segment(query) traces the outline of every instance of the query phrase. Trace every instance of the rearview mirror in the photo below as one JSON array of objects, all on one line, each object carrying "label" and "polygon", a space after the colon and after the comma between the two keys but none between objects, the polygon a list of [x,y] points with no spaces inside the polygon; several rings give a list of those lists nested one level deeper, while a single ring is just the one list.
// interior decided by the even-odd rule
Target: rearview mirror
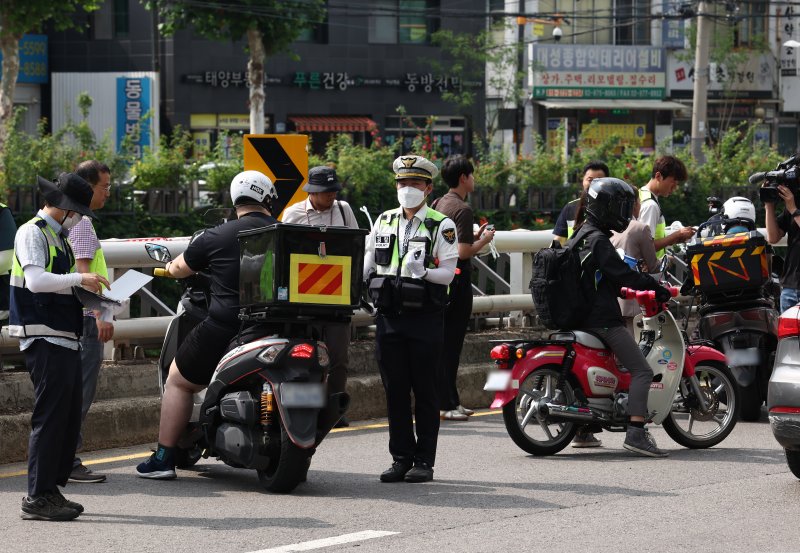
[{"label": "rearview mirror", "polygon": [[154,260],[159,262],[164,263],[168,262],[172,260],[172,256],[167,247],[159,244],[146,243],[145,246],[147,252],[150,258]]}]

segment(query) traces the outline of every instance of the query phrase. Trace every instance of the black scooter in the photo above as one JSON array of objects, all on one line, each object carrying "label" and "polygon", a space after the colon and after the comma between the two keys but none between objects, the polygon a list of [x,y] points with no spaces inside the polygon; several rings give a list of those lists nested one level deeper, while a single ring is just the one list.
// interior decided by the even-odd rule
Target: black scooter
[{"label": "black scooter", "polygon": [[[194,396],[193,409],[188,426],[177,444],[176,463],[177,468],[189,468],[202,457],[215,457],[232,467],[256,469],[262,487],[271,492],[288,493],[304,480],[317,447],[349,407],[349,396],[345,393],[327,394],[327,381],[330,362],[327,346],[320,339],[320,317],[264,317],[262,313],[248,313],[243,309],[240,332],[231,344],[229,352],[219,361],[208,388]],[[199,273],[180,281],[184,288],[177,315],[169,325],[159,361],[159,383],[162,394],[172,360],[179,345],[192,328],[206,317],[210,297],[208,276]],[[169,262],[173,258],[166,246],[145,244],[151,258],[160,262]],[[155,269],[154,276],[167,276],[162,269]]]},{"label": "black scooter", "polygon": [[[693,247],[687,248],[687,263],[691,269],[681,290],[682,294],[693,294],[697,301],[699,320],[697,328],[697,337],[713,342],[714,347],[724,352],[729,366],[738,386],[740,403],[740,417],[746,421],[757,421],[760,417],[762,405],[766,399],[767,387],[771,373],[777,344],[777,330],[779,313],[775,305],[780,293],[771,270],[772,248],[766,244],[765,249],[768,276],[765,282],[758,282],[753,285],[743,284],[734,288],[722,289],[712,286],[695,286],[694,274],[698,271],[697,263],[692,267]],[[722,204],[715,198],[709,198],[712,217],[697,228],[696,237],[698,241],[706,233],[706,240],[723,239],[726,230],[735,226],[745,226],[751,233],[756,230],[754,223],[748,219],[727,218],[714,211]],[[725,269],[718,269],[717,276]],[[706,263],[707,257],[700,261]],[[704,233],[707,228],[712,232]]]}]

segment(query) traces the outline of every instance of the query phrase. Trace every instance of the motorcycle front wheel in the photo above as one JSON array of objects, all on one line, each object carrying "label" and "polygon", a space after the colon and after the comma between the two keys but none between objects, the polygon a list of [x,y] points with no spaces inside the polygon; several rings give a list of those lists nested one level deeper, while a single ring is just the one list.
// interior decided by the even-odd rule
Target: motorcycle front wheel
[{"label": "motorcycle front wheel", "polygon": [[[518,394],[514,401],[504,405],[503,416],[507,431],[516,445],[528,453],[538,456],[552,455],[562,450],[571,442],[577,430],[577,425],[570,422],[554,421],[547,417],[542,417],[536,410],[537,402],[544,397],[553,398],[556,391],[560,367],[542,367],[529,374],[520,384]],[[565,382],[561,402],[567,405],[573,404],[575,398],[573,390],[569,382]]]},{"label": "motorcycle front wheel", "polygon": [[730,434],[738,420],[740,405],[737,385],[728,367],[721,363],[705,362],[695,367],[695,375],[707,407],[704,411],[688,378],[683,378],[674,400],[671,412],[663,422],[664,429],[673,440],[682,446],[693,449],[708,448],[718,444]]},{"label": "motorcycle front wheel", "polygon": [[262,470],[257,470],[258,477],[261,484],[267,491],[278,493],[289,493],[295,489],[299,483],[305,479],[314,449],[302,449],[292,442],[285,428],[282,420],[279,420],[279,433],[269,436],[274,440],[279,440],[278,444],[271,446],[268,466]]}]

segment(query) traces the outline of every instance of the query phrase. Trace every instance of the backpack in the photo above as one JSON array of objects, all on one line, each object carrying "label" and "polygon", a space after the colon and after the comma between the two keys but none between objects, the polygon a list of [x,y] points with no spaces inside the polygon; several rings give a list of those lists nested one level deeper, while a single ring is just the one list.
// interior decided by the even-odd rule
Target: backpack
[{"label": "backpack", "polygon": [[572,240],[573,245],[563,247],[556,241],[552,247],[539,250],[534,256],[532,266],[532,275],[530,287],[536,311],[540,321],[550,330],[572,330],[578,328],[588,315],[588,309],[594,302],[594,297],[588,298],[581,283],[583,272],[583,264],[590,255],[591,251],[581,252],[580,244],[587,234],[580,232]]}]

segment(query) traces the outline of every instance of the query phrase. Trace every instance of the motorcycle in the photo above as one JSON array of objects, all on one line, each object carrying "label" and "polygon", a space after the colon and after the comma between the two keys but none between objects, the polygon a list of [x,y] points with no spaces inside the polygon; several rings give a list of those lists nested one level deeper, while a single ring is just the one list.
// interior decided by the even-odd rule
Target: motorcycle
[{"label": "motorcycle", "polygon": [[[771,248],[757,231],[753,220],[742,218],[725,218],[717,214],[697,228],[695,243],[686,249],[686,261],[691,270],[681,292],[697,299],[699,321],[697,328],[698,336],[713,343],[716,348],[725,353],[728,364],[739,388],[741,420],[756,421],[760,418],[762,404],[766,401],[768,384],[777,347],[778,311],[775,305],[780,292],[771,273],[772,255]],[[747,234],[727,235],[722,233],[735,226],[744,229]],[[761,251],[764,259],[753,259],[760,267],[746,267],[747,258],[759,258],[755,251]],[[707,270],[715,255],[716,273]],[[711,229],[708,237],[703,238],[705,229]],[[730,277],[730,286],[722,281]],[[727,239],[730,245],[722,244]]]},{"label": "motorcycle", "polygon": [[[349,406],[349,396],[346,392],[327,394],[326,388],[330,361],[327,346],[320,339],[320,324],[326,320],[318,315],[269,316],[263,311],[243,309],[240,315],[242,326],[229,351],[218,363],[207,388],[194,396],[190,420],[176,447],[176,468],[189,468],[201,458],[214,457],[233,467],[255,469],[262,487],[271,492],[288,493],[305,480],[312,457],[320,444]],[[159,385],[162,395],[171,364],[181,340],[207,315],[210,296],[208,277],[200,272],[180,281],[184,289],[177,314],[168,327],[159,361]],[[146,250],[152,259],[165,263],[173,259],[168,248],[155,244],[145,244]],[[339,310],[330,313],[330,320],[345,321],[350,317]],[[154,269],[154,276],[168,277],[163,269]]]},{"label": "motorcycle", "polygon": [[[548,339],[499,341],[490,352],[497,370],[489,374],[484,389],[496,392],[491,408],[502,408],[505,426],[514,443],[528,453],[539,456],[556,454],[571,442],[580,426],[621,432],[626,430],[628,420],[627,405],[631,374],[623,367],[618,365],[613,354],[600,338],[586,331],[554,331]],[[655,301],[655,292],[623,289],[620,297],[636,300],[644,312],[636,317],[636,336],[640,347],[654,373],[648,397],[648,421],[663,426],[668,435],[680,445],[690,448],[707,448],[718,444],[728,436],[736,424],[739,407],[736,386],[722,354],[705,343],[689,343],[668,307]],[[679,289],[669,287],[674,298]]]}]

